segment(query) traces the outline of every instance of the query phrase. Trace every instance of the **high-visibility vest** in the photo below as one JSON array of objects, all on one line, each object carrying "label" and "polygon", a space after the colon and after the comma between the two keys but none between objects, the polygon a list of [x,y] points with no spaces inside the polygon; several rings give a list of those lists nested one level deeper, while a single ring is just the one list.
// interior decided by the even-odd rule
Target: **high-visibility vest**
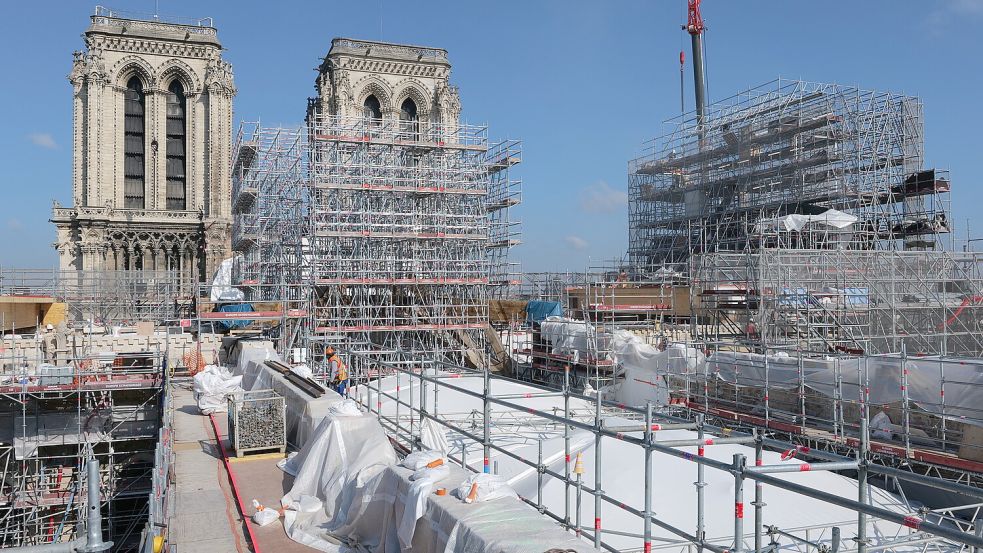
[{"label": "high-visibility vest", "polygon": [[345,365],[341,359],[336,355],[332,355],[329,358],[329,363],[337,363],[337,371],[336,376],[337,380],[342,381],[348,379],[347,370]]}]

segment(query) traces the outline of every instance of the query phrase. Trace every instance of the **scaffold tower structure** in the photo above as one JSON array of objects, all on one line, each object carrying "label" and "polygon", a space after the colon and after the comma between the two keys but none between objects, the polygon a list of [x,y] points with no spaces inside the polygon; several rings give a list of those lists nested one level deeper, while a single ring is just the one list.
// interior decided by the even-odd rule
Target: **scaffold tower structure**
[{"label": "scaffold tower structure", "polygon": [[508,220],[509,208],[518,203],[518,183],[506,173],[520,159],[517,141],[489,146],[486,127],[405,120],[319,115],[311,119],[311,169],[309,235],[313,293],[311,343],[342,345],[373,344],[376,351],[412,351],[481,367],[483,361],[489,291],[494,279],[507,279],[507,250],[518,242],[517,225]]}]

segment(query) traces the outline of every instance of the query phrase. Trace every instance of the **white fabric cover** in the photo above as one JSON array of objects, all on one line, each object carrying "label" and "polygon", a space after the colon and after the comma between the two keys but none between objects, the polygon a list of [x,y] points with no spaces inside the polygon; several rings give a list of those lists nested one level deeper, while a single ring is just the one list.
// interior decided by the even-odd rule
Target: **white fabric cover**
[{"label": "white fabric cover", "polygon": [[213,278],[210,294],[210,301],[215,302],[220,301],[239,302],[244,300],[244,293],[240,290],[232,287],[232,271],[234,262],[234,258],[228,258],[220,263]]},{"label": "white fabric cover", "polygon": [[242,376],[242,387],[246,390],[271,389],[285,398],[287,440],[289,444],[298,449],[302,447],[310,437],[315,429],[329,412],[331,407],[343,401],[342,397],[329,388],[320,398],[313,398],[304,391],[297,387],[283,375],[265,365],[266,360],[282,361],[269,342],[240,342],[238,356],[236,360],[235,374]]},{"label": "white fabric cover", "polygon": [[424,450],[417,452],[411,453],[404,458],[400,463],[403,466],[413,471],[414,471],[424,468],[429,464],[443,458],[445,456],[440,451]]},{"label": "white fabric cover", "polygon": [[[473,501],[474,503],[494,501],[506,498],[511,498],[518,499],[516,492],[511,488],[505,478],[500,475],[485,473],[477,473],[472,475],[458,486],[455,491],[455,495],[464,502],[469,503]],[[470,496],[471,489],[476,486],[476,488],[473,500]]]},{"label": "white fabric cover", "polygon": [[829,209],[823,213],[814,215],[792,214],[781,217],[759,221],[756,225],[757,232],[800,231],[812,223],[822,224],[839,229],[845,228],[853,224],[858,220],[856,216],[833,209]]},{"label": "white fabric cover", "polygon": [[371,551],[398,551],[386,546],[386,540],[393,538],[379,530],[391,526],[392,507],[395,497],[383,484],[385,468],[396,464],[396,454],[377,420],[371,417],[338,417],[329,415],[323,419],[311,438],[292,461],[299,468],[290,491],[282,498],[281,504],[287,506],[299,501],[305,494],[323,501],[323,508],[316,513],[304,513],[292,510],[286,510],[284,524],[286,533],[292,539],[321,551],[332,552],[343,550],[331,539],[331,535],[357,540],[360,545]]},{"label": "white fabric cover", "polygon": [[329,409],[330,414],[334,416],[362,416],[363,414],[357,403],[353,400],[349,399],[345,399],[332,405]]},{"label": "white fabric cover", "polygon": [[540,331],[542,336],[551,346],[551,353],[568,355],[572,356],[574,363],[578,363],[581,357],[586,358],[589,351],[607,351],[607,346],[602,343],[597,343],[595,347],[588,347],[591,342],[605,341],[609,335],[603,333],[599,334],[593,325],[577,320],[563,317],[551,316],[540,323]]},{"label": "white fabric cover", "polygon": [[199,408],[202,414],[207,415],[214,413],[227,411],[227,396],[243,391],[241,386],[242,376],[233,376],[227,369],[213,365],[206,365],[203,370],[196,374],[193,379],[193,391]]},{"label": "white fabric cover", "polygon": [[[983,388],[983,371],[980,364],[926,356],[906,359],[908,399],[929,413],[941,415],[943,410],[940,400],[943,376],[945,380],[945,417],[969,424],[983,425],[978,409]],[[858,399],[855,395],[861,387],[863,371],[867,371],[870,403],[883,405],[903,401],[901,359],[897,356],[871,356],[864,358],[830,359],[805,359],[803,363],[803,378],[805,386],[830,397],[834,396],[837,385],[837,374],[842,380],[844,391],[855,394],[845,399]],[[767,373],[769,388],[793,389],[799,386],[798,359],[787,355],[766,355],[746,353],[718,352],[708,357],[706,371],[710,378],[717,378],[740,385],[762,386]]]},{"label": "white fabric cover", "polygon": [[290,368],[291,372],[303,378],[313,379],[313,371],[307,365],[301,364],[302,365],[297,365]]},{"label": "white fabric cover", "polygon": [[423,422],[421,433],[421,439],[422,445],[428,449],[441,452],[443,455],[450,451],[450,446],[446,436],[445,427],[429,418]]}]

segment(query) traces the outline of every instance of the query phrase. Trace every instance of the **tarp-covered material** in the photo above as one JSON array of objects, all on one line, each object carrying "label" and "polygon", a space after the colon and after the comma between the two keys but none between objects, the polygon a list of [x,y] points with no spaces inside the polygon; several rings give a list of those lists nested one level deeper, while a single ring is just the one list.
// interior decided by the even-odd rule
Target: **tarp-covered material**
[{"label": "tarp-covered material", "polygon": [[287,442],[296,448],[302,447],[313,433],[315,429],[334,406],[342,402],[344,398],[329,388],[320,398],[314,398],[296,386],[280,373],[264,364],[266,360],[282,361],[269,342],[256,342],[240,341],[234,373],[242,376],[242,387],[248,391],[253,390],[272,389],[285,399]]},{"label": "tarp-covered material", "polygon": [[644,406],[649,400],[656,406],[666,405],[669,401],[668,383],[666,379],[670,371],[676,374],[694,371],[705,362],[705,355],[697,349],[678,344],[671,344],[665,350],[661,351],[628,331],[618,330],[612,334],[611,347],[615,357],[617,374],[623,377],[614,384],[602,390],[606,399],[614,399],[627,405]]},{"label": "tarp-covered material", "polygon": [[526,305],[526,321],[529,323],[539,323],[550,317],[559,317],[563,315],[563,311],[562,304],[558,302],[553,301],[531,300]]},{"label": "tarp-covered material", "polygon": [[[841,381],[846,399],[855,400],[866,369],[869,386],[869,401],[874,404],[889,404],[904,400],[903,384],[906,385],[909,400],[925,411],[941,416],[943,412],[943,405],[940,398],[944,397],[944,415],[968,424],[983,425],[983,417],[980,406],[983,401],[983,363],[929,357],[907,358],[904,365],[907,372],[907,383],[902,382],[903,375],[901,358],[897,356],[870,356],[865,358],[825,359],[803,359],[803,379],[806,387],[831,397],[835,396],[838,377]],[[710,376],[738,385],[763,386],[767,375],[768,386],[777,389],[793,389],[799,386],[799,358],[781,354],[765,356],[760,354],[727,352],[716,352],[707,359],[707,371]],[[942,395],[943,376],[946,384]]]},{"label": "tarp-covered material", "polygon": [[241,386],[242,375],[234,375],[225,368],[214,365],[207,365],[193,377],[193,389],[195,398],[200,411],[205,415],[227,411],[227,400],[230,395],[243,390]]},{"label": "tarp-covered material", "polygon": [[545,319],[540,326],[541,337],[551,346],[551,353],[571,356],[574,363],[578,363],[582,359],[586,360],[590,351],[607,351],[610,335],[606,333],[598,333],[594,326],[583,321],[568,318],[551,316]]},{"label": "tarp-covered material", "polygon": [[[519,421],[544,421],[529,414],[528,409],[563,413],[563,398],[535,396],[537,389],[515,382],[494,380],[491,386],[494,395],[509,396],[516,409],[492,405],[491,428],[493,442],[535,463],[538,458],[539,443],[542,439],[544,464],[562,474],[565,453],[562,426],[523,424]],[[654,484],[652,490],[653,508],[659,520],[693,533],[696,521],[695,462],[656,453],[652,456]],[[788,531],[816,525],[837,525],[843,529],[843,546],[855,530],[856,513],[768,485],[764,491],[764,523]],[[644,509],[644,449],[611,437],[602,438],[602,483],[605,493],[637,510]],[[729,472],[706,469],[706,535],[717,544],[729,548],[733,537],[734,477]],[[618,549],[641,548],[642,519],[605,501],[599,516],[606,531],[631,533],[634,537],[605,532],[603,540]],[[832,473],[819,471],[775,474],[777,478],[803,484],[843,497],[857,497],[857,481]],[[537,471],[506,456],[494,452],[491,462],[521,496],[534,499],[537,492]],[[481,412],[482,399],[444,387],[440,392],[436,409],[440,414]],[[577,451],[582,451],[586,485],[593,486],[595,459],[593,434],[576,432],[571,437],[571,471]],[[462,447],[466,447],[469,465],[477,469],[483,462],[482,445],[450,431],[451,457],[460,458]],[[544,477],[543,502],[553,513],[564,513],[564,482]],[[885,543],[899,535],[907,535],[907,529],[869,517],[868,533],[874,544]],[[754,459],[754,448],[740,445],[714,445],[706,448],[706,456],[730,464],[736,452]],[[912,514],[899,498],[875,487],[871,491],[871,504],[896,512]],[[593,404],[574,398],[569,401],[572,415],[579,420],[593,421]],[[483,378],[467,376],[447,381],[456,386],[479,394],[483,388]],[[698,435],[690,430],[657,431],[656,440],[695,439]],[[411,394],[420,395],[419,384],[410,386],[406,375],[401,377],[398,396],[408,403]],[[594,520],[593,497],[585,493],[581,516],[589,524]],[[678,537],[658,527],[652,527],[656,541],[679,541]],[[386,377],[378,384],[384,392],[396,395],[396,377]],[[829,527],[811,532],[812,539],[829,544]],[[397,411],[394,401],[384,397],[381,411],[391,417]],[[764,464],[783,464],[778,452],[764,452]],[[753,543],[753,524],[745,524],[745,543]],[[606,417],[605,424],[633,424],[624,418]],[[745,484],[746,502],[753,498],[753,485]],[[433,384],[427,384],[428,404],[433,405]],[[357,386],[352,393],[365,398],[365,390]],[[696,447],[680,449],[696,455]]]},{"label": "tarp-covered material", "polygon": [[357,542],[360,551],[383,553],[410,551],[424,553],[537,552],[559,547],[580,552],[593,551],[592,547],[569,534],[512,495],[499,493],[503,498],[468,504],[450,494],[438,497],[432,493],[436,488],[455,489],[472,474],[457,466],[443,465],[432,470],[436,478],[418,477],[425,472],[397,465],[396,456],[377,419],[371,416],[345,417],[329,415],[316,430],[314,436],[284,469],[296,473],[292,489],[281,499],[284,506],[300,504],[302,496],[315,497],[322,502],[322,509],[311,514],[287,509],[284,518],[285,532],[292,539],[320,551],[337,552],[354,550],[350,546]]},{"label": "tarp-covered material", "polygon": [[765,232],[800,231],[810,224],[819,224],[839,229],[847,228],[858,220],[856,216],[833,209],[829,209],[823,213],[811,215],[799,214],[791,214],[781,217],[762,220],[756,223],[756,231],[760,233]]},{"label": "tarp-covered material", "polygon": [[242,291],[232,286],[232,274],[234,262],[234,258],[230,258],[221,262],[213,277],[210,293],[210,300],[213,302],[223,301],[240,302],[244,299],[244,295]]},{"label": "tarp-covered material", "polygon": [[337,543],[339,538],[356,542],[369,551],[399,551],[394,530],[392,505],[397,498],[385,475],[385,469],[397,463],[397,457],[381,426],[374,417],[339,417],[331,415],[322,420],[312,436],[291,463],[299,468],[291,488],[280,502],[285,506],[298,501],[302,495],[314,496],[323,502],[323,509],[313,513],[305,513],[289,510],[285,512],[284,525],[287,535],[293,540],[325,552],[348,551]]},{"label": "tarp-covered material", "polygon": [[[217,309],[218,312],[229,313],[252,312],[254,309],[251,303],[234,303],[219,306]],[[227,329],[242,328],[247,326],[253,322],[251,320],[243,319],[224,319],[217,322]]]}]

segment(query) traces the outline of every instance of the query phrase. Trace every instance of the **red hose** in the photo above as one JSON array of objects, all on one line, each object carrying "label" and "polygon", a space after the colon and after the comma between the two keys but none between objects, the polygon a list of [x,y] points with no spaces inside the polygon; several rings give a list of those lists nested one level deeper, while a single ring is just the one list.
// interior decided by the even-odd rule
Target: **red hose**
[{"label": "red hose", "polygon": [[983,303],[983,296],[972,296],[964,299],[959,307],[954,312],[952,316],[946,320],[943,324],[939,326],[939,330],[942,330],[952,324],[959,316],[966,307],[972,303]]},{"label": "red hose", "polygon": [[[239,491],[235,475],[228,461],[228,458],[213,414],[209,415],[217,443],[219,446],[223,462],[230,480],[240,513],[244,518],[248,518],[246,513],[241,495]],[[260,549],[258,543],[252,530],[252,525],[247,521],[245,525],[252,545],[254,553],[260,553]]]}]

